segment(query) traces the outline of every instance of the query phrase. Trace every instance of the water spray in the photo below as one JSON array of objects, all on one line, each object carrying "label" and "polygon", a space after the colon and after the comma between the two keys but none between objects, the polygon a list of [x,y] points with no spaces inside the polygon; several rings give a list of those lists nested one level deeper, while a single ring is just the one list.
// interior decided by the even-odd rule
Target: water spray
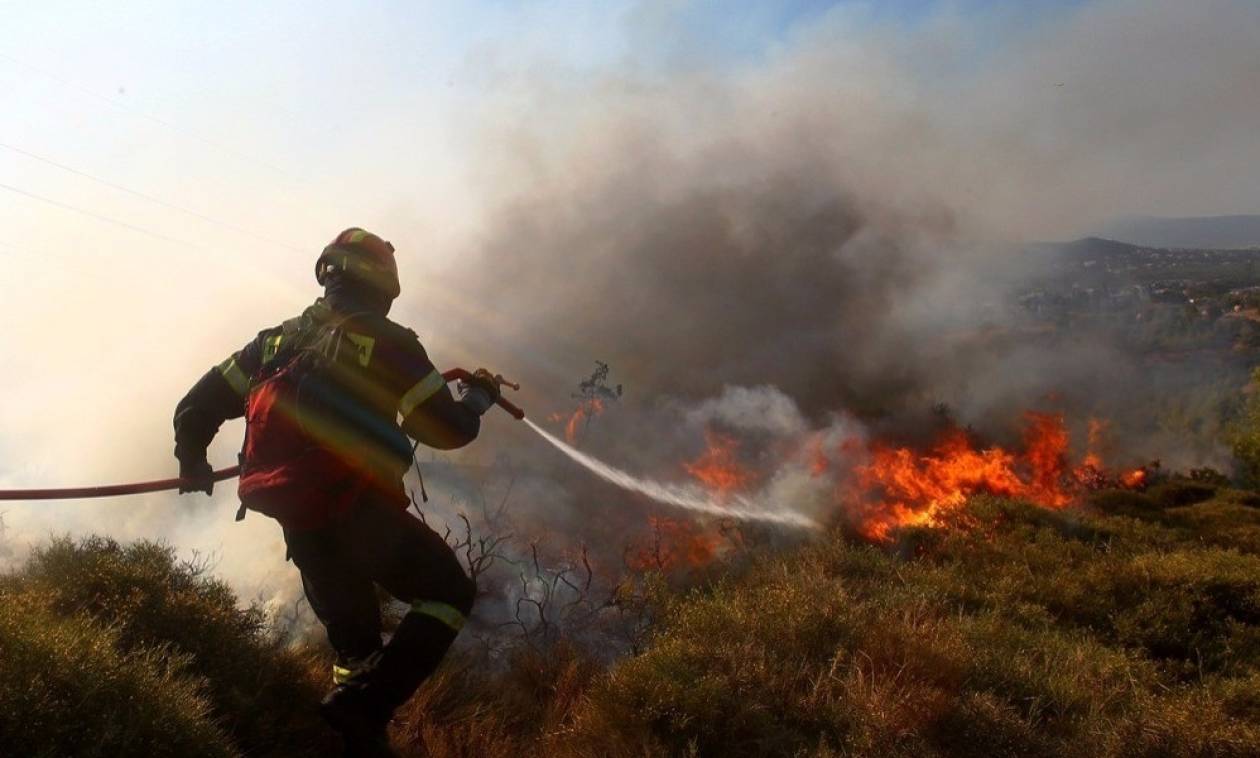
[{"label": "water spray", "polygon": [[820,525],[807,517],[797,513],[772,510],[746,497],[738,495],[715,498],[703,488],[693,485],[672,484],[635,476],[601,461],[571,446],[548,432],[529,419],[522,419],[530,428],[572,460],[604,480],[625,490],[643,495],[657,502],[695,512],[741,520],[766,522],[799,528],[816,529]]}]

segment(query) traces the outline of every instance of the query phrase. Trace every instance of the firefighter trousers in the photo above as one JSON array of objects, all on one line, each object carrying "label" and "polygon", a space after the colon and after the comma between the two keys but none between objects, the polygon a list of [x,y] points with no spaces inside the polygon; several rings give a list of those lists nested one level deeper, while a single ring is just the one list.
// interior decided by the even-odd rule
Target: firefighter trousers
[{"label": "firefighter trousers", "polygon": [[[441,661],[471,609],[476,590],[457,557],[439,534],[405,511],[383,504],[363,503],[319,528],[283,531],[290,556],[300,571],[304,590],[311,607],[324,626],[338,659],[333,671],[335,683],[362,688],[373,707],[388,713],[405,701]],[[382,626],[377,586],[410,607],[388,645],[381,647]]]}]

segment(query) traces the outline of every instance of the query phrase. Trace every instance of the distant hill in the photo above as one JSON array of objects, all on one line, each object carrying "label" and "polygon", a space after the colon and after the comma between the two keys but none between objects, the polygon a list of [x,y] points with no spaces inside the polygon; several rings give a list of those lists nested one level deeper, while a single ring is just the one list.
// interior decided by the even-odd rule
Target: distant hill
[{"label": "distant hill", "polygon": [[1095,237],[1089,237],[1069,242],[1039,242],[1030,244],[1024,247],[1030,253],[1044,253],[1081,258],[1100,258],[1133,255],[1142,251],[1142,247],[1114,240]]},{"label": "distant hill", "polygon": [[[1025,275],[1056,280],[1061,284],[1080,287],[1193,282],[1223,291],[1260,285],[1260,247],[1203,249],[1186,247],[1172,248],[1132,244],[1094,237],[1069,242],[1033,243],[1023,247],[1028,255],[1020,261]],[[1175,291],[1182,292],[1185,286],[1177,286]]]},{"label": "distant hill", "polygon": [[1116,219],[1094,231],[1092,235],[1142,246],[1168,248],[1226,249],[1260,247],[1260,215],[1230,215],[1226,216],[1176,218],[1135,216]]}]

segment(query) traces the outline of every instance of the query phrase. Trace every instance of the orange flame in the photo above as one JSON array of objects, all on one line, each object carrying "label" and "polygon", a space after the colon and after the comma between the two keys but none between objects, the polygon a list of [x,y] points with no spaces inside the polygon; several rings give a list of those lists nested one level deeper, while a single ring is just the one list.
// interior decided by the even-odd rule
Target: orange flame
[{"label": "orange flame", "polygon": [[625,559],[627,567],[636,571],[655,570],[667,572],[685,568],[698,568],[709,564],[723,552],[725,541],[721,534],[689,520],[655,516],[650,516],[648,520],[652,531],[652,542],[628,552]]},{"label": "orange flame", "polygon": [[711,430],[706,430],[705,434],[707,449],[699,458],[683,465],[684,470],[711,490],[722,496],[726,496],[736,491],[746,488],[755,477],[738,463],[739,442],[734,438],[719,434]]},{"label": "orange flame", "polygon": [[817,478],[827,473],[831,466],[824,445],[823,435],[816,433],[810,435],[803,447],[803,455],[807,461],[809,470],[812,477]]},{"label": "orange flame", "polygon": [[1144,489],[1147,483],[1148,477],[1148,473],[1147,469],[1143,467],[1123,473],[1120,478],[1120,482],[1125,488],[1138,490]]},{"label": "orange flame", "polygon": [[[1108,487],[1145,488],[1158,464],[1122,473],[1105,468],[1101,453],[1109,427],[1106,421],[1091,419],[1088,425],[1088,449],[1075,467],[1070,458],[1070,437],[1063,413],[1030,411],[1025,414],[1022,442],[1018,449],[978,445],[965,430],[951,426],[927,450],[897,446],[856,436],[829,441],[825,433],[813,432],[779,448],[774,460],[796,466],[815,478],[826,477],[859,533],[871,540],[888,541],[896,528],[912,525],[941,525],[974,495],[985,494],[1023,499],[1046,508],[1061,509],[1072,505],[1082,491]],[[727,546],[722,535],[703,522],[655,517],[649,519],[656,539],[652,549],[640,549],[626,559],[630,568],[667,570],[704,565],[719,556]],[[720,497],[744,491],[758,482],[765,472],[749,469],[740,455],[740,440],[711,430],[705,431],[706,449],[697,459],[681,464],[686,472]]]},{"label": "orange flame", "polygon": [[1110,421],[1104,419],[1090,418],[1088,424],[1087,451],[1075,472],[1077,480],[1086,484],[1098,481],[1105,476],[1104,472],[1105,468],[1100,450],[1110,429]]},{"label": "orange flame", "polygon": [[579,431],[585,422],[601,414],[606,409],[603,400],[599,398],[591,398],[582,402],[573,413],[567,416],[563,414],[553,414],[548,418],[552,421],[565,421],[564,437],[569,444],[575,444]]},{"label": "orange flame", "polygon": [[871,539],[886,540],[895,526],[936,524],[942,516],[964,504],[970,496],[981,493],[1025,498],[1048,508],[1063,508],[1072,501],[1067,474],[1068,437],[1062,414],[1027,413],[1023,455],[999,447],[977,450],[963,431],[952,428],[930,452],[919,454],[907,448],[893,448],[877,443],[871,447],[869,462],[857,467],[845,497],[859,508],[858,531]]}]

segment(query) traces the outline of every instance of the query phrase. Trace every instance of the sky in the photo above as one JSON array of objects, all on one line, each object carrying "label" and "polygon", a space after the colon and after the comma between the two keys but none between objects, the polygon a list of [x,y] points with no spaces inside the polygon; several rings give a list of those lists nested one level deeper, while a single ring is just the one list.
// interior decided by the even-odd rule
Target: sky
[{"label": "sky", "polygon": [[[495,306],[492,286],[496,262],[476,254],[480,241],[499,235],[501,210],[543,186],[571,212],[609,131],[643,127],[673,155],[698,155],[735,124],[781,137],[780,108],[798,120],[805,139],[834,134],[833,155],[851,157],[846,180],[909,203],[931,193],[979,232],[1007,239],[1065,237],[1115,214],[1187,215],[1260,211],[1260,154],[1245,132],[1260,106],[1254,39],[1260,31],[1253,3],[1219,0],[1193,10],[1165,0],[797,2],[323,2],[2,2],[0,34],[0,317],[0,487],[68,485],[173,476],[169,424],[175,402],[200,374],[263,328],[290,316],[318,294],[310,271],[319,248],[350,224],[378,230],[397,246],[407,290],[394,313],[417,329],[441,364],[474,362],[493,350],[495,327],[520,315]],[[50,533],[104,531],[125,539],[160,535],[185,549],[220,554],[228,577],[248,592],[280,576],[278,532],[261,517],[233,527],[231,486],[208,500],[162,496],[81,504],[9,505],[1,512],[13,557]],[[567,376],[590,359],[558,341],[533,351],[543,379]],[[241,427],[229,424],[211,453],[217,466],[232,462]],[[536,406],[563,402],[534,389]],[[425,329],[456,319],[461,329]]]}]

